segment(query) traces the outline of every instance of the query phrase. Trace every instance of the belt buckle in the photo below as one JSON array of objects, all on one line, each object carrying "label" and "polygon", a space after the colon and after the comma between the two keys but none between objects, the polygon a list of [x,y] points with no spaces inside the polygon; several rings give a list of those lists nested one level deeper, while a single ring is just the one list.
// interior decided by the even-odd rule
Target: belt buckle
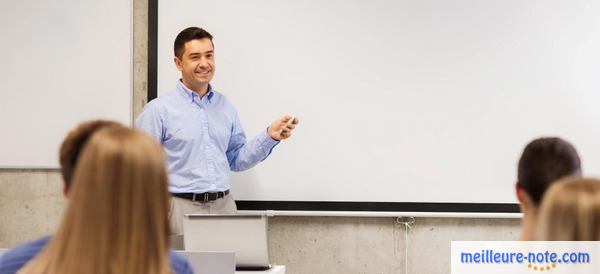
[{"label": "belt buckle", "polygon": [[196,204],[200,204],[207,203],[209,201],[208,198],[208,193],[204,193],[198,194],[198,196],[201,195],[203,196],[202,200],[198,200],[196,199],[197,193],[193,193],[192,202]]}]

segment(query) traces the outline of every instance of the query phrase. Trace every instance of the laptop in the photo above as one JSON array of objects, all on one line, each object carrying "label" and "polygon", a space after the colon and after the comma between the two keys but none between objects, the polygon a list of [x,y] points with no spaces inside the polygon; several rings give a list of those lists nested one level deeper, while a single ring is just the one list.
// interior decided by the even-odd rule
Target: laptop
[{"label": "laptop", "polygon": [[235,274],[235,254],[232,252],[220,252],[198,251],[174,251],[178,254],[186,258],[190,264],[195,274]]},{"label": "laptop", "polygon": [[186,251],[233,251],[235,254],[235,264],[237,270],[265,270],[271,268],[268,249],[267,226],[268,228],[267,216],[260,214],[222,215],[207,215],[189,214],[184,216],[183,224],[184,238],[184,246]]}]

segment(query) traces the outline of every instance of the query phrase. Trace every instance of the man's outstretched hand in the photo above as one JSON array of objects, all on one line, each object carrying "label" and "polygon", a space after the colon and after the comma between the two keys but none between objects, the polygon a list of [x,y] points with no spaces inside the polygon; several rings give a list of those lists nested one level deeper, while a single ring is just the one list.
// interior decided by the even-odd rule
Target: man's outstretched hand
[{"label": "man's outstretched hand", "polygon": [[275,121],[269,126],[268,131],[269,136],[275,140],[279,141],[284,140],[290,137],[294,128],[299,122],[299,120],[289,115],[287,115],[280,118]]}]

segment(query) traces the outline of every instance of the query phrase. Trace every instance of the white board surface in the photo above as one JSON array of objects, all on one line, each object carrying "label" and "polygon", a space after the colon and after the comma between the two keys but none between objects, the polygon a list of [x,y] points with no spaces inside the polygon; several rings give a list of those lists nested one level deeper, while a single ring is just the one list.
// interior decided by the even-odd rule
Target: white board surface
[{"label": "white board surface", "polygon": [[130,125],[132,108],[132,2],[123,0],[71,0],[55,1],[33,0],[2,0],[0,4],[0,121],[2,129],[0,136],[0,168],[58,168],[58,149],[67,132],[80,122],[91,119],[111,119]]},{"label": "white board surface", "polygon": [[240,200],[297,201],[335,201],[513,203],[517,160],[526,143],[539,136],[560,136],[574,143],[581,155],[586,175],[600,175],[600,50],[600,2],[589,0],[564,1],[434,0],[360,0],[332,1],[304,0],[200,1],[194,0],[170,1],[160,0],[158,14],[158,95],[174,88],[179,75],[173,63],[173,41],[178,32],[189,26],[201,26],[213,34],[216,54],[216,75],[212,85],[236,104],[248,137],[252,137],[281,115],[290,113],[302,120],[291,139],[278,145],[269,159],[250,170],[233,176],[233,196]]}]

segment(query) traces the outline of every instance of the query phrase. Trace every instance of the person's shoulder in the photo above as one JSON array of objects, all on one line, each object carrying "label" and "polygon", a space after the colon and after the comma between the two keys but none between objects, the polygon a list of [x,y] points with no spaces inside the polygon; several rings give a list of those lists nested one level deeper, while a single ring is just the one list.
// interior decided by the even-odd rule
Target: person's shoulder
[{"label": "person's shoulder", "polygon": [[187,260],[187,259],[173,251],[170,251],[170,264],[171,268],[175,274],[188,274],[195,273]]},{"label": "person's shoulder", "polygon": [[141,112],[140,116],[162,116],[169,112],[169,110],[176,106],[177,106],[177,94],[175,90],[167,92],[158,97],[153,99],[146,104]]},{"label": "person's shoulder", "polygon": [[213,95],[211,99],[214,104],[215,102],[218,106],[222,107],[226,107],[235,111],[235,106],[229,98],[224,94],[220,92],[213,89],[213,91],[212,89]]},{"label": "person's shoulder", "polygon": [[36,255],[38,251],[44,247],[52,237],[47,236],[30,242],[24,243],[14,247],[14,248],[10,249],[3,254],[3,260],[9,259],[16,258],[29,255]]},{"label": "person's shoulder", "polygon": [[50,235],[36,240],[19,245],[5,252],[0,258],[0,274],[15,273],[30,260],[37,255],[42,248],[46,245],[51,238]]},{"label": "person's shoulder", "polygon": [[211,89],[211,90],[213,94],[211,99],[225,102],[229,102],[229,99],[222,93],[214,89]]},{"label": "person's shoulder", "polygon": [[147,106],[148,105],[155,106],[153,107],[167,106],[175,101],[179,95],[177,91],[178,90],[172,90],[167,92],[163,93],[159,96],[148,102]]}]

